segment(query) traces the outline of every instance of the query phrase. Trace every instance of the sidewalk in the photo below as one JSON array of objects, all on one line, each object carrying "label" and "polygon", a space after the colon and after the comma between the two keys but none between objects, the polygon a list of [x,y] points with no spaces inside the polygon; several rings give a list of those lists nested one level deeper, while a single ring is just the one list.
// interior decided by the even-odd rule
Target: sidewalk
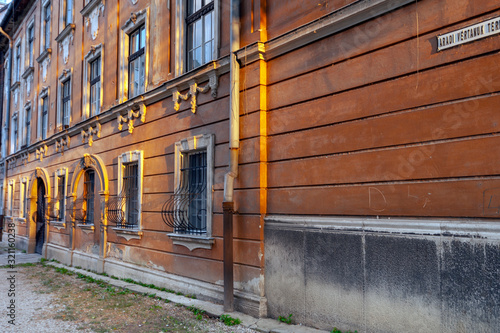
[{"label": "sidewalk", "polygon": [[[192,306],[205,311],[209,316],[218,317],[223,314],[230,314],[231,317],[238,318],[242,321],[241,325],[263,333],[317,333],[326,332],[319,330],[299,325],[289,325],[281,323],[274,319],[261,318],[257,318],[238,312],[234,312],[228,313],[223,311],[223,306],[209,302],[190,298],[149,288],[100,275],[81,269],[72,268],[59,263],[47,261],[46,264],[67,269],[76,273],[82,274],[104,281],[109,284],[118,287],[126,288],[137,293],[143,293],[154,294],[163,299],[167,299],[172,302],[186,306]],[[42,256],[38,254],[27,254],[16,250],[15,257],[16,264],[27,263],[35,263],[40,261]],[[0,242],[0,266],[7,265],[8,261],[8,244],[5,242]]]},{"label": "sidewalk", "polygon": [[[39,254],[28,254],[24,253],[20,250],[16,249],[13,254],[14,258],[10,257],[10,259],[15,260],[15,264],[31,263],[35,263],[40,262],[42,256]],[[0,242],[0,266],[4,266],[9,264],[9,246],[8,242]]]}]

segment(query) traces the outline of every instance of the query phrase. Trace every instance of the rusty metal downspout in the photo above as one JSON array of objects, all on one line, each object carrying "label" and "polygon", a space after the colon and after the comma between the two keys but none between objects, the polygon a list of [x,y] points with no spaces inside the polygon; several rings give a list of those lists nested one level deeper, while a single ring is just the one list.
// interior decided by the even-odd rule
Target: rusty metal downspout
[{"label": "rusty metal downspout", "polygon": [[240,0],[231,0],[230,17],[230,112],[229,116],[230,130],[229,155],[229,171],[225,174],[224,185],[223,216],[224,252],[224,311],[230,312],[234,311],[234,289],[233,256],[233,224],[234,202],[234,181],[238,174],[239,136],[239,101],[240,67],[236,57],[236,52],[240,46]]}]

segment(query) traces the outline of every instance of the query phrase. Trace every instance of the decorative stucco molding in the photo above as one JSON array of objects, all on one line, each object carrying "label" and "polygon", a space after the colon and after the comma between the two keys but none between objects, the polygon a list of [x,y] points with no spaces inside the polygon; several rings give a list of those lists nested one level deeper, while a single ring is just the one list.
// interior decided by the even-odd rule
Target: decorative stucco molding
[{"label": "decorative stucco molding", "polygon": [[26,166],[29,160],[29,152],[27,151],[23,153],[20,156],[21,160],[21,164],[25,166]]},{"label": "decorative stucco molding", "polygon": [[80,11],[85,20],[85,25],[88,31],[90,27],[91,36],[92,40],[96,40],[99,30],[99,17],[101,13],[104,17],[105,4],[105,0],[92,0]]},{"label": "decorative stucco molding", "polygon": [[180,109],[180,104],[182,100],[186,101],[191,97],[191,109],[192,113],[196,113],[197,107],[197,97],[198,93],[206,93],[210,91],[213,98],[216,98],[217,95],[218,81],[217,73],[214,71],[208,73],[209,81],[204,87],[200,86],[195,82],[191,82],[189,87],[189,91],[185,94],[180,93],[177,88],[174,88],[172,92],[172,96],[174,103],[174,110],[177,111]]},{"label": "decorative stucco molding", "polygon": [[41,147],[37,148],[35,154],[35,158],[38,160],[43,161],[43,157],[45,156],[46,158],[48,155],[48,149],[47,145],[42,145]]},{"label": "decorative stucco molding", "polygon": [[89,140],[88,141],[89,146],[92,146],[94,141],[93,136],[96,135],[98,139],[99,138],[101,137],[101,127],[100,123],[96,123],[87,127],[87,129],[82,129],[81,134],[82,139],[82,143],[85,143],[85,140]]},{"label": "decorative stucco molding", "polygon": [[68,24],[62,32],[55,39],[59,46],[59,51],[62,52],[64,64],[68,64],[70,44],[71,45],[73,45],[74,39],[74,33],[76,26],[75,24]]},{"label": "decorative stucco molding", "polygon": [[64,154],[65,146],[67,150],[68,149],[70,144],[70,137],[71,136],[67,135],[66,136],[56,139],[55,144],[55,150],[56,152],[60,152],[62,156]]},{"label": "decorative stucco molding", "polygon": [[130,105],[130,109],[123,115],[119,114],[117,117],[118,129],[120,132],[123,128],[123,124],[127,122],[128,128],[128,132],[132,134],[134,127],[134,119],[140,118],[141,122],[145,124],[146,118],[146,106],[143,99]]}]

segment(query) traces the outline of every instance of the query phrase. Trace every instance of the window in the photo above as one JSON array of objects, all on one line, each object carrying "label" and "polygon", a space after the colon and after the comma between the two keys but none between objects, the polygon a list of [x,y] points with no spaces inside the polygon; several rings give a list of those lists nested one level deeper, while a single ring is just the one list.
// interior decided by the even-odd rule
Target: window
[{"label": "window", "polygon": [[11,148],[12,152],[15,152],[19,147],[18,143],[19,133],[19,129],[17,116],[14,116],[12,120],[12,143]]},{"label": "window", "polygon": [[34,22],[32,25],[28,27],[27,34],[27,39],[28,45],[27,49],[28,57],[29,60],[28,67],[33,67],[34,63],[33,64],[34,46]]},{"label": "window", "polygon": [[62,117],[61,122],[64,127],[69,127],[70,121],[71,99],[70,91],[71,81],[69,78],[68,80],[64,81],[62,85],[62,101],[61,99],[62,107]]},{"label": "window", "polygon": [[51,8],[50,10],[51,5],[49,1],[48,3],[44,5],[42,14],[43,16],[43,32],[44,36],[43,40],[44,42],[43,46],[43,50],[46,50],[50,48],[50,35],[51,15]]},{"label": "window", "polygon": [[28,179],[24,178],[20,180],[20,185],[19,204],[19,213],[21,218],[26,218],[27,216],[27,211],[26,206],[27,208],[26,199],[26,188],[27,180]]},{"label": "window", "polygon": [[116,223],[118,232],[123,228],[141,230],[141,214],[142,192],[143,164],[143,151],[136,150],[136,151],[127,152],[122,154],[118,157],[118,195],[109,200],[108,211],[108,220],[113,223]]},{"label": "window", "polygon": [[65,0],[64,3],[64,16],[63,18],[64,26],[66,26],[73,23],[73,0]]},{"label": "window", "polygon": [[[208,242],[199,247],[210,248],[205,246],[210,246],[212,242],[209,239],[211,235],[212,225],[212,191],[213,177],[214,135],[201,135],[180,141],[175,144],[175,163],[174,176],[175,184],[174,193],[170,199],[166,202],[162,211],[164,220],[169,226],[173,227],[174,233],[169,235],[174,238],[175,245],[175,234],[182,234],[205,236],[204,240]],[[201,240],[198,236],[197,241]],[[187,238],[183,238],[185,242]]]},{"label": "window", "polygon": [[14,81],[20,81],[21,73],[21,45],[20,43],[16,45],[15,54],[15,71],[14,76],[15,74]]},{"label": "window", "polygon": [[[57,189],[56,206],[55,208],[57,212],[58,220],[60,221],[64,221],[65,213],[65,198],[66,190],[65,192],[66,183],[66,179],[65,174],[59,175],[59,170],[56,174],[57,183]],[[64,168],[61,172],[65,172]]]},{"label": "window", "polygon": [[31,137],[31,106],[29,106],[25,108],[25,140],[24,144],[27,145],[31,144],[30,143]]},{"label": "window", "polygon": [[101,58],[99,57],[90,63],[90,117],[99,114],[100,110],[101,81]]},{"label": "window", "polygon": [[186,21],[187,33],[186,37],[187,53],[187,69],[188,71],[209,62],[213,60],[214,44],[214,4],[214,0],[188,0],[187,3]]},{"label": "window", "polygon": [[138,222],[138,197],[137,193],[138,187],[138,163],[129,163],[124,165],[123,186],[123,192],[125,199],[125,210],[126,218],[124,227],[132,227],[137,226]]},{"label": "window", "polygon": [[11,179],[8,183],[8,193],[7,212],[6,216],[13,216],[14,214],[13,207],[14,209],[14,192],[15,180]]},{"label": "window", "polygon": [[123,45],[123,52],[120,52],[119,61],[119,102],[121,103],[127,100],[135,97],[145,92],[148,86],[149,49],[149,7],[132,14],[132,17],[122,26],[120,34],[120,45]]},{"label": "window", "polygon": [[48,97],[46,96],[42,98],[42,113],[41,132],[42,140],[44,140],[47,138],[48,126],[48,108],[49,104]]},{"label": "window", "polygon": [[144,92],[145,84],[145,56],[146,34],[145,25],[142,25],[129,35],[129,44],[130,48],[128,61],[129,65],[129,98],[132,98],[141,94]]},{"label": "window", "polygon": [[175,75],[179,76],[186,72],[196,68],[213,60],[218,58],[220,22],[220,0],[176,0],[175,25]]},{"label": "window", "polygon": [[94,185],[95,173],[92,169],[85,170],[84,179],[84,194],[83,192],[84,197],[85,217],[84,224],[90,225],[94,224]]}]

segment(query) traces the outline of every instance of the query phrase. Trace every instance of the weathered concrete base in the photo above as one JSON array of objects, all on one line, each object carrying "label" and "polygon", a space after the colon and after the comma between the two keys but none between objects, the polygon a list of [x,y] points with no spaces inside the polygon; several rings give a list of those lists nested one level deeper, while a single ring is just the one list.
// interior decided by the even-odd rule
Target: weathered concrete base
[{"label": "weathered concrete base", "polygon": [[71,250],[68,249],[57,245],[51,244],[49,243],[47,247],[47,257],[50,259],[55,259],[63,264],[67,265],[71,265]]},{"label": "weathered concrete base", "polygon": [[495,332],[500,325],[500,226],[489,222],[425,221],[429,227],[414,228],[416,220],[322,218],[276,217],[267,218],[265,234],[266,272],[266,293],[269,305],[268,309],[270,317],[286,316],[291,313],[298,323],[329,330],[333,328],[363,332],[464,332],[468,331]]}]

